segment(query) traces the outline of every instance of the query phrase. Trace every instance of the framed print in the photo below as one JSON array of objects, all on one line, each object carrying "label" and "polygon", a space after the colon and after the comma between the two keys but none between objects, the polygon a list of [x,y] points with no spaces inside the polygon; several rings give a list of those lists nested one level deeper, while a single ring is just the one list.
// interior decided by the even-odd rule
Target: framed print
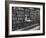
[{"label": "framed print", "polygon": [[6,8],[5,6],[5,14],[6,18],[5,16],[6,19],[5,24],[6,22],[5,28],[6,26],[5,30],[6,28],[5,32],[6,30],[6,37],[14,37],[18,36],[16,37],[21,36],[31,36],[44,35],[45,33],[45,28],[44,30],[45,26],[45,3],[39,2],[24,2],[20,1],[22,2],[18,1],[6,1],[5,4]]}]

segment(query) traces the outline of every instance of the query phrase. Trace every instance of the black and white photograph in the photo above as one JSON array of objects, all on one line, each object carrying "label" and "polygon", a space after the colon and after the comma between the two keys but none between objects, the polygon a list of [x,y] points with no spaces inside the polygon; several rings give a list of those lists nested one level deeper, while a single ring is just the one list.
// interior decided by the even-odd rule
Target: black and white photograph
[{"label": "black and white photograph", "polygon": [[40,8],[27,7],[12,7],[12,31],[22,31],[35,30],[40,30]]},{"label": "black and white photograph", "polygon": [[30,34],[34,35],[32,34],[36,35],[34,34],[39,35],[45,34],[44,33],[44,16],[43,18],[44,12],[43,14],[44,10],[43,11],[44,7],[44,5],[43,7],[44,3],[31,3],[33,2],[29,3],[30,2],[26,3],[28,2],[25,2],[21,3],[9,3],[8,9],[9,7],[8,11],[7,15],[8,13],[8,35],[10,36],[15,35],[13,36],[18,35],[30,35],[28,34],[32,35]]}]

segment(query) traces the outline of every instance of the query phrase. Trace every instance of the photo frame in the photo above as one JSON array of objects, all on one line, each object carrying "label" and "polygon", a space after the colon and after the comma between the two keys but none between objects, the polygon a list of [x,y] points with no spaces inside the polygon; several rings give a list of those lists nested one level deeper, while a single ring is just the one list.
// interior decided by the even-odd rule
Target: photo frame
[{"label": "photo frame", "polygon": [[39,2],[26,2],[22,1],[24,2],[20,1],[22,2],[18,1],[5,1],[5,36],[8,37],[16,37],[29,36],[33,36],[44,35],[45,33],[45,3]]}]

